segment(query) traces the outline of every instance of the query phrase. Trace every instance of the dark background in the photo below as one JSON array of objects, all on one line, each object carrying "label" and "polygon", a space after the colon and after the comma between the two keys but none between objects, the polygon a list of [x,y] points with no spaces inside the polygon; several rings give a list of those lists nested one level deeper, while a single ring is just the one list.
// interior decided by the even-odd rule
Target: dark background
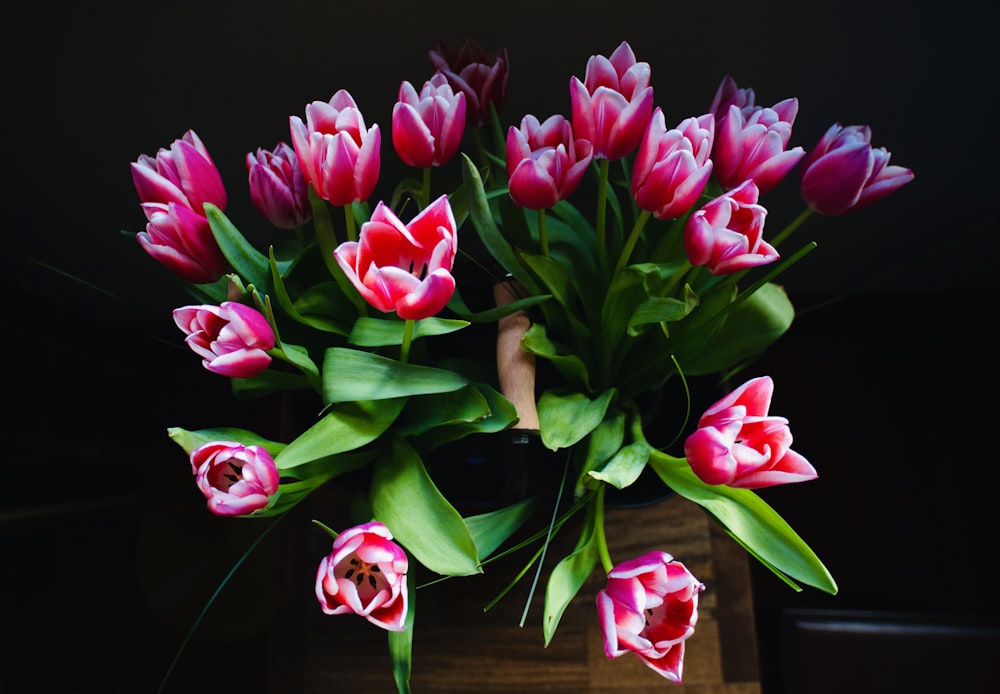
[{"label": "dark background", "polygon": [[[595,52],[608,56],[623,39],[651,66],[655,98],[670,123],[704,112],[726,72],[767,106],[792,95],[801,103],[791,142],[809,149],[832,122],[870,124],[874,142],[916,173],[915,182],[867,210],[838,219],[813,218],[795,237],[820,247],[782,278],[797,307],[829,306],[805,313],[755,369],[776,378],[773,412],[790,418],[796,446],[819,469],[819,480],[763,494],[818,552],[841,585],[839,597],[793,592],[756,566],[753,573],[766,694],[781,691],[782,622],[789,609],[812,608],[919,613],[950,623],[982,620],[997,626],[998,601],[987,563],[993,551],[995,349],[987,340],[997,315],[997,131],[993,124],[995,9],[975,10],[968,0],[944,6],[893,0],[844,5],[787,1],[758,4],[637,2],[628,4],[508,2],[493,8],[458,4],[191,2],[24,5],[5,31],[3,109],[4,352],[8,377],[0,536],[3,549],[0,631],[0,692],[150,691],[204,597],[258,529],[208,516],[166,426],[198,428],[225,420],[263,429],[274,404],[233,404],[225,384],[200,371],[168,317],[186,298],[169,276],[120,230],[139,231],[144,223],[127,165],[194,128],[212,153],[230,192],[227,213],[249,237],[262,240],[266,226],[249,204],[243,159],[247,152],[288,138],[288,117],[345,87],[383,132],[383,195],[402,170],[391,149],[390,114],[401,79],[419,85],[431,74],[426,52],[441,39],[457,44],[470,36],[489,50],[507,46],[511,63],[505,126],[528,114],[569,113],[568,82]],[[233,590],[256,606],[252,616],[214,624],[220,642],[254,633],[287,599],[266,582],[275,565],[258,559],[263,576]],[[775,231],[801,209],[792,179],[764,199]],[[135,637],[152,629],[162,636],[159,644]],[[311,591],[311,566],[301,584],[294,591]],[[254,658],[227,652],[219,660]]]}]

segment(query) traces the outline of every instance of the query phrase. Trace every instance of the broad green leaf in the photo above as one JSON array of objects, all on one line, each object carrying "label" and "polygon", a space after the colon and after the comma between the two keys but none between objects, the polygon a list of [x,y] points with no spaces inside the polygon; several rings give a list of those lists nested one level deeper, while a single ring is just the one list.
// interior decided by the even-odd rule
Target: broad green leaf
[{"label": "broad green leaf", "polygon": [[[357,319],[348,339],[349,343],[360,346],[369,347],[401,345],[403,340],[405,321],[398,319],[381,319],[366,317],[362,317]],[[430,317],[415,322],[412,339],[453,333],[469,325],[469,321]]]},{"label": "broad green leaf", "polygon": [[472,575],[481,572],[475,543],[463,519],[436,487],[427,472],[422,460],[413,448],[402,439],[394,439],[390,453],[376,461],[370,494],[372,508],[376,518],[387,525],[397,540],[422,564],[430,570],[443,575],[454,576]]},{"label": "broad green leaf", "polygon": [[[399,428],[409,436],[413,425],[414,445],[421,450],[432,450],[446,443],[475,434],[493,434],[508,428],[516,422],[518,416],[513,404],[492,387],[482,383],[474,383],[465,389],[451,393],[412,398],[406,411],[407,423]],[[424,406],[425,399],[433,403],[444,400],[461,400],[455,403],[449,403],[445,408],[434,411],[435,405]],[[451,419],[444,422],[445,412],[451,412]],[[408,419],[411,415],[415,415],[413,420]]]},{"label": "broad green leaf", "polygon": [[402,410],[406,399],[400,398],[390,400],[349,402],[335,405],[316,423],[296,438],[274,459],[279,469],[286,469],[330,458],[340,453],[354,450],[375,440],[386,431]]},{"label": "broad green leaf", "polygon": [[597,564],[598,551],[595,536],[596,503],[591,503],[588,508],[588,514],[577,545],[573,552],[562,559],[550,573],[546,590],[543,628],[544,642],[547,647],[555,633],[562,615],[569,604],[576,595]]},{"label": "broad green leaf", "polygon": [[[336,288],[336,284],[332,282],[320,284],[309,288],[297,303],[291,299],[276,261],[272,248],[269,253],[269,257],[274,293],[280,306],[285,313],[298,322],[325,332],[329,332],[344,336],[348,335],[349,329],[346,320],[338,320],[332,316],[336,315],[331,311],[328,317],[316,311],[317,303],[324,307],[336,305],[342,308],[345,303],[341,294],[341,301],[337,302],[325,301],[329,296],[326,290],[330,288]],[[322,298],[320,302],[310,301],[310,296]]]},{"label": "broad green leaf", "polygon": [[735,539],[755,557],[798,590],[793,581],[798,581],[835,595],[838,589],[832,576],[811,549],[775,511],[751,490],[733,488],[723,485],[706,485],[697,478],[684,458],[677,458],[652,450],[649,463],[665,483],[678,494],[701,506]]},{"label": "broad green leaf", "polygon": [[575,487],[575,494],[578,498],[584,492],[584,484],[590,479],[588,473],[592,470],[602,468],[622,446],[624,442],[625,424],[625,414],[620,411],[606,414],[603,420],[586,439],[585,455]]},{"label": "broad green leaf", "polygon": [[646,442],[634,442],[621,448],[607,464],[602,469],[590,471],[589,475],[595,479],[610,484],[618,489],[624,489],[636,481],[648,462],[651,451],[651,447]]},{"label": "broad green leaf", "polygon": [[178,427],[169,427],[168,432],[168,437],[176,443],[189,455],[197,448],[204,444],[216,441],[232,441],[246,446],[255,445],[262,446],[275,458],[286,446],[286,444],[266,439],[251,431],[235,427],[225,427],[209,428],[191,431]]},{"label": "broad green leaf", "polygon": [[456,291],[448,305],[449,310],[463,320],[473,323],[491,323],[518,311],[524,310],[553,298],[548,294],[536,295],[517,300],[505,305],[475,312],[471,311],[466,305],[457,291]]},{"label": "broad green leaf", "polygon": [[578,442],[600,425],[615,393],[615,389],[609,389],[593,400],[581,393],[559,394],[551,390],[543,393],[538,403],[541,440],[546,447],[553,451],[571,446]]},{"label": "broad green leaf", "polygon": [[310,387],[308,378],[302,374],[269,369],[251,378],[234,378],[230,380],[231,389],[235,397],[245,399],[259,397],[286,390],[295,390],[306,389]]},{"label": "broad green leaf", "polygon": [[252,246],[219,208],[210,203],[204,203],[204,209],[214,237],[224,255],[236,271],[247,283],[252,284],[264,294],[269,290],[271,273],[269,260]]},{"label": "broad green leaf", "polygon": [[692,375],[697,375],[721,372],[761,353],[789,329],[796,311],[783,288],[775,284],[765,284],[748,298],[730,311],[724,323],[700,353],[685,364],[685,373]]},{"label": "broad green leaf", "polygon": [[556,345],[548,338],[544,324],[533,323],[521,341],[522,348],[534,354],[551,362],[558,371],[569,383],[584,389],[589,389],[590,385],[589,375],[586,366],[579,356],[575,354],[559,354]]},{"label": "broad green leaf", "polygon": [[499,510],[466,518],[465,522],[477,548],[478,556],[482,559],[486,559],[524,523],[533,513],[537,505],[537,498],[531,497]]},{"label": "broad green leaf", "polygon": [[332,347],[326,350],[323,368],[323,393],[325,402],[330,403],[365,400],[379,400],[417,395],[455,391],[467,385],[467,379],[454,372],[431,367],[409,364],[371,353],[347,348]]}]

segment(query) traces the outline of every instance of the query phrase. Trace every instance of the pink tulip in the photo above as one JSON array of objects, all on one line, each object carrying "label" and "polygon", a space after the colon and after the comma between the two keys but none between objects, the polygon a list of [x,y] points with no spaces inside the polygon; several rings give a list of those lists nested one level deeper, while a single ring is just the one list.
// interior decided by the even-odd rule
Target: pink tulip
[{"label": "pink tulip", "polygon": [[618,564],[608,574],[607,587],[597,593],[597,608],[603,635],[605,655],[609,658],[615,658],[630,651],[636,654],[647,666],[674,683],[681,684],[685,642],[694,632],[697,619],[698,594],[705,588],[682,563],[674,561],[671,555],[661,551],[652,551],[637,558]]},{"label": "pink tulip", "polygon": [[891,154],[884,148],[873,148],[870,143],[872,130],[867,126],[854,125],[845,127],[836,122],[826,132],[815,147],[803,160],[801,183],[802,197],[813,210],[825,215],[839,215],[862,208],[888,195],[913,180],[914,174],[909,168],[888,164]]},{"label": "pink tulip", "polygon": [[444,75],[454,90],[465,94],[467,125],[477,127],[491,121],[493,108],[499,113],[503,107],[506,96],[509,72],[509,61],[507,49],[501,49],[491,55],[473,40],[467,40],[460,48],[440,41],[437,49],[429,52],[429,58],[434,69]]},{"label": "pink tulip", "polygon": [[461,92],[455,94],[444,73],[437,73],[425,83],[419,95],[410,82],[405,81],[401,84],[392,114],[392,140],[397,153],[402,161],[411,166],[422,168],[441,165],[451,160],[459,148],[466,124],[466,95]]},{"label": "pink tulip", "polygon": [[655,108],[633,165],[631,186],[637,205],[642,209],[652,212],[655,218],[661,220],[679,218],[689,211],[697,201],[709,179],[714,165],[709,158],[714,140],[714,117],[710,114],[685,119],[675,128],[667,130],[661,108]]},{"label": "pink tulip", "polygon": [[506,167],[509,179],[510,194],[515,203],[523,207],[536,210],[550,208],[557,202],[566,198],[578,187],[592,158],[593,147],[589,141],[574,138],[571,122],[560,115],[552,115],[541,124],[534,115],[525,115],[522,120],[519,128],[512,126],[508,129],[506,144]]},{"label": "pink tulip", "polygon": [[716,92],[708,111],[718,117],[727,113],[730,105],[735,105],[740,109],[743,116],[747,117],[757,108],[755,104],[755,94],[753,88],[739,88],[732,75],[725,75]]},{"label": "pink tulip", "polygon": [[380,171],[381,134],[377,124],[368,129],[354,98],[344,89],[336,92],[328,102],[314,101],[306,106],[306,122],[297,116],[291,116],[289,120],[292,142],[305,180],[312,185],[318,196],[334,205],[343,206],[366,200],[370,197],[377,183]]},{"label": "pink tulip", "polygon": [[204,210],[204,203],[210,203],[221,209],[225,209],[227,197],[220,174],[206,148],[193,130],[189,130],[179,139],[174,141],[169,149],[160,148],[155,157],[141,155],[131,166],[132,178],[148,222],[145,231],[137,234],[137,240],[146,252],[183,280],[199,284],[217,281],[231,269],[214,238]]},{"label": "pink tulip", "polygon": [[588,59],[584,82],[573,76],[570,82],[570,90],[573,128],[577,137],[587,139],[593,144],[595,157],[611,160],[620,159],[635,149],[644,135],[652,113],[653,91],[650,82],[650,65],[645,62],[638,62],[628,42],[622,42],[609,58],[595,54]]},{"label": "pink tulip", "polygon": [[382,312],[396,312],[401,319],[416,320],[435,315],[444,308],[454,293],[455,281],[451,273],[457,248],[457,226],[447,196],[442,195],[414,217],[409,224],[403,224],[388,206],[380,201],[368,222],[361,225],[358,242],[343,242],[334,252],[337,262],[367,302]]},{"label": "pink tulip", "polygon": [[297,229],[312,218],[308,184],[302,174],[297,157],[292,147],[284,142],[279,142],[272,152],[259,147],[255,153],[247,153],[245,160],[248,171],[249,188],[252,202],[261,214],[273,225],[282,229]]},{"label": "pink tulip", "polygon": [[684,447],[686,457],[694,473],[706,484],[723,484],[733,487],[751,489],[811,480],[818,476],[812,465],[801,455],[791,450],[792,437],[786,418],[768,415],[773,389],[772,379],[768,376],[751,379],[707,409],[698,422],[698,428],[686,439]]},{"label": "pink tulip", "polygon": [[767,210],[757,203],[758,191],[752,180],[748,180],[739,186],[708,202],[688,218],[684,230],[684,244],[690,263],[695,266],[706,266],[713,275],[729,274],[752,267],[768,264],[778,259],[779,255],[773,247],[763,240],[763,229]]},{"label": "pink tulip", "polygon": [[403,631],[408,605],[406,575],[409,560],[400,546],[394,542],[389,529],[381,522],[370,522],[343,531],[334,539],[331,553],[321,560],[317,573],[315,591],[323,612],[330,615],[355,614],[365,617],[372,624],[390,631]]},{"label": "pink tulip", "polygon": [[200,446],[192,452],[190,458],[197,485],[208,501],[208,508],[218,516],[234,516],[245,515],[268,505],[270,497],[277,492],[279,481],[279,474],[273,459],[266,449],[257,445],[245,446],[237,442],[225,441],[215,441]]},{"label": "pink tulip", "polygon": [[263,315],[249,306],[236,302],[226,301],[217,306],[212,305],[186,306],[173,310],[174,323],[188,336],[184,340],[194,352],[203,358],[203,366],[210,371],[232,378],[248,378],[259,374],[269,366],[272,357],[267,352],[275,347],[275,337],[271,326]]},{"label": "pink tulip", "polygon": [[712,110],[716,117],[716,137],[712,158],[714,162],[716,178],[725,189],[731,189],[752,178],[761,193],[770,192],[805,155],[802,147],[787,149],[798,108],[798,101],[794,98],[786,99],[769,108],[755,106],[753,90],[739,90],[728,75],[720,86],[712,105]]}]

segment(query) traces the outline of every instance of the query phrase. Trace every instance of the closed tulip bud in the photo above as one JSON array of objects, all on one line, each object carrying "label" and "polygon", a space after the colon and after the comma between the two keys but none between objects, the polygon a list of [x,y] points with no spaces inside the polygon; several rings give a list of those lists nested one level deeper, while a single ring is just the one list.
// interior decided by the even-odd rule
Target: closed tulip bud
[{"label": "closed tulip bud", "polygon": [[506,167],[509,179],[509,192],[514,202],[523,207],[536,210],[550,208],[557,202],[566,198],[578,187],[592,158],[593,147],[589,141],[575,138],[571,123],[561,115],[554,115],[540,123],[534,115],[526,115],[522,120],[519,128],[511,126],[508,131],[506,142]]},{"label": "closed tulip bud", "polygon": [[784,100],[769,108],[748,105],[741,108],[738,104],[742,100],[736,97],[726,110],[716,114],[716,137],[712,157],[715,167],[716,178],[725,189],[731,189],[751,179],[762,194],[772,190],[804,156],[805,152],[802,147],[787,149],[798,108],[798,100],[793,98]]},{"label": "closed tulip bud", "polygon": [[606,656],[613,659],[631,651],[647,666],[670,681],[678,684],[682,682],[685,642],[694,632],[698,617],[698,595],[705,587],[682,563],[675,561],[670,554],[660,551],[651,551],[639,557],[619,564],[609,571],[607,586],[597,593],[597,606]]},{"label": "closed tulip bud", "polygon": [[823,215],[839,215],[865,207],[897,190],[915,178],[913,172],[907,168],[889,164],[890,154],[885,148],[873,148],[870,143],[872,130],[867,126],[855,125],[844,127],[835,122],[826,132],[812,151],[804,157],[801,181],[801,195],[810,208]]},{"label": "closed tulip bud", "polygon": [[435,315],[443,309],[454,293],[455,281],[451,273],[457,248],[457,226],[447,196],[442,195],[414,217],[409,224],[404,224],[383,202],[379,202],[370,219],[361,226],[358,242],[344,242],[333,251],[337,262],[365,300],[381,312],[396,312],[401,319],[416,320]]},{"label": "closed tulip bud", "polygon": [[731,487],[751,489],[811,480],[817,477],[816,470],[804,457],[790,449],[792,438],[786,418],[768,415],[774,385],[771,378],[766,376],[750,380],[708,408],[699,420],[697,429],[685,440],[684,451],[693,472],[706,484],[724,484]]},{"label": "closed tulip bud", "polygon": [[727,274],[773,262],[780,257],[775,249],[762,238],[767,209],[757,204],[759,192],[753,182],[748,180],[741,185],[710,201],[690,216],[685,224],[684,233],[684,244],[690,263],[695,266],[706,266],[713,275]]},{"label": "closed tulip bud", "polygon": [[711,176],[713,164],[709,158],[714,140],[714,117],[710,114],[684,120],[675,128],[667,130],[661,108],[656,108],[636,156],[632,172],[632,192],[639,208],[652,212],[655,218],[661,220],[678,218],[687,213],[697,201]]},{"label": "closed tulip bud", "polygon": [[208,507],[214,514],[222,516],[236,516],[249,514],[268,505],[271,496],[278,490],[279,474],[273,459],[266,449],[257,445],[245,446],[237,442],[225,441],[215,441],[203,445],[192,451],[190,458],[197,485],[208,501]]},{"label": "closed tulip bud", "polygon": [[397,153],[402,161],[411,166],[422,168],[441,165],[451,160],[459,148],[466,124],[466,95],[462,92],[454,93],[444,73],[437,73],[424,84],[419,94],[409,82],[404,81],[400,87],[397,100],[392,113],[392,140]]},{"label": "closed tulip bud", "polygon": [[137,233],[137,241],[147,253],[184,281],[200,284],[215,282],[231,269],[214,238],[203,207],[207,202],[223,210],[227,203],[227,196],[219,173],[205,146],[193,130],[189,130],[179,139],[174,141],[169,149],[160,148],[155,157],[141,155],[131,165],[133,183],[141,201],[147,224],[145,231]]},{"label": "closed tulip bud", "polygon": [[576,136],[590,141],[594,145],[594,158],[619,159],[636,149],[646,130],[653,109],[653,91],[650,82],[651,71],[648,62],[636,62],[636,56],[627,42],[622,42],[609,58],[595,54],[588,59],[584,82],[574,76],[570,82],[570,90],[573,128]]},{"label": "closed tulip bud", "polygon": [[312,185],[318,196],[334,205],[343,206],[367,200],[373,192],[379,178],[381,135],[378,125],[367,128],[364,119],[353,98],[346,90],[338,90],[328,102],[314,101],[306,106],[306,122],[297,116],[291,116],[289,122],[292,142],[305,180]]},{"label": "closed tulip bud", "polygon": [[251,200],[260,213],[273,225],[282,229],[296,229],[310,220],[312,216],[308,184],[302,174],[297,157],[292,147],[284,142],[279,142],[272,152],[259,147],[255,152],[247,154],[245,160],[248,171],[248,178]]},{"label": "closed tulip bud", "polygon": [[434,69],[444,75],[454,90],[465,95],[467,125],[478,128],[491,120],[493,110],[502,111],[506,96],[509,72],[509,57],[505,48],[491,55],[477,43],[467,39],[460,48],[440,41],[437,49],[429,52],[429,59]]},{"label": "closed tulip bud", "polygon": [[236,302],[223,302],[219,305],[195,305],[178,308],[173,311],[174,323],[187,335],[185,341],[196,354],[202,357],[204,367],[210,371],[232,378],[249,378],[262,372],[270,365],[271,357],[267,352],[275,347],[275,337],[271,326],[262,314],[249,306]]},{"label": "closed tulip bud", "polygon": [[729,75],[725,75],[714,96],[708,111],[718,117],[720,117],[728,112],[729,106],[736,105],[740,110],[744,117],[748,117],[756,108],[755,101],[755,94],[753,88],[739,88],[733,77]]},{"label": "closed tulip bud", "polygon": [[385,525],[379,522],[369,522],[343,531],[334,539],[331,551],[319,564],[315,585],[315,592],[323,612],[330,615],[355,614],[363,617],[373,624],[388,631],[400,631],[404,629],[408,606],[407,576],[408,558]]}]

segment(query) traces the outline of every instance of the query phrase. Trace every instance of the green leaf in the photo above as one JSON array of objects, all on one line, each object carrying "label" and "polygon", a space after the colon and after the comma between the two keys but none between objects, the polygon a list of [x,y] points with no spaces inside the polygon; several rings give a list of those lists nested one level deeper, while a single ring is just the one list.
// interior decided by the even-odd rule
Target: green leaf
[{"label": "green leaf", "polygon": [[518,311],[524,310],[553,298],[548,294],[536,295],[517,300],[499,307],[494,307],[477,312],[473,312],[469,309],[456,291],[448,305],[448,309],[460,318],[471,323],[491,323]]},{"label": "green leaf", "polygon": [[685,372],[690,375],[700,375],[720,372],[760,354],[789,329],[794,318],[795,310],[784,289],[776,284],[765,284],[747,299],[730,310],[725,322],[701,352],[685,364]]},{"label": "green leaf", "polygon": [[553,451],[574,445],[600,425],[615,393],[615,389],[609,389],[593,400],[581,393],[558,394],[550,390],[543,393],[538,403],[541,440],[546,447]]},{"label": "green leaf", "polygon": [[494,220],[479,172],[470,158],[463,153],[463,177],[470,219],[486,249],[499,264],[535,294],[542,293],[535,290],[534,283],[526,270],[521,264],[513,248],[500,232]]},{"label": "green leaf", "polygon": [[597,564],[598,553],[595,529],[595,503],[591,503],[588,509],[588,514],[577,545],[573,552],[562,559],[550,573],[546,590],[543,628],[544,642],[547,647],[554,636],[562,615],[568,605],[576,595]]},{"label": "green leaf", "polygon": [[169,427],[168,432],[169,438],[179,445],[189,456],[197,448],[204,444],[216,441],[233,441],[247,446],[254,445],[262,446],[274,457],[278,456],[286,446],[286,444],[266,439],[251,431],[242,428],[230,427],[209,428],[191,431],[178,427]]},{"label": "green leaf", "polygon": [[588,474],[591,470],[600,469],[609,461],[622,446],[624,442],[625,424],[625,414],[619,410],[605,415],[603,420],[586,439],[585,455],[575,487],[575,496],[579,497],[584,491],[584,483],[591,479]]},{"label": "green leaf", "polygon": [[648,462],[652,448],[646,442],[634,442],[621,448],[607,464],[599,471],[590,471],[589,475],[595,479],[612,485],[618,489],[624,489],[636,481]]},{"label": "green leaf", "polygon": [[262,292],[266,293],[270,285],[270,264],[269,259],[255,249],[219,208],[210,203],[204,203],[204,209],[214,237],[224,255],[239,275]]},{"label": "green leaf", "polygon": [[589,391],[590,383],[589,376],[586,366],[580,357],[575,354],[559,354],[557,346],[548,338],[544,324],[533,323],[524,336],[521,342],[522,348],[535,355],[550,361],[563,377],[571,384]]},{"label": "green leaf", "polygon": [[291,442],[275,459],[276,465],[282,470],[318,461],[330,459],[340,453],[351,451],[374,441],[386,431],[403,409],[405,398],[389,400],[348,402],[335,405],[316,423]]},{"label": "green leaf", "polygon": [[468,381],[462,375],[447,370],[405,363],[375,354],[347,348],[331,347],[326,350],[323,368],[323,393],[325,402],[330,403],[360,400],[379,400],[417,395],[455,391],[467,385]]},{"label": "green leaf", "polygon": [[376,518],[387,525],[394,536],[418,561],[430,570],[443,575],[462,576],[481,573],[475,542],[462,518],[436,487],[428,474],[420,457],[412,447],[401,439],[394,439],[390,454],[376,461],[371,489],[371,505]]},{"label": "green leaf", "polygon": [[531,497],[499,510],[466,518],[465,523],[474,541],[479,557],[483,559],[488,557],[521,526],[533,513],[537,505],[537,498]]},{"label": "green leaf", "polygon": [[338,286],[333,282],[321,283],[306,290],[297,302],[293,301],[288,292],[274,256],[272,247],[269,256],[274,293],[282,310],[294,320],[321,331],[346,336],[350,330],[346,320],[337,320],[335,311],[328,309],[344,307],[345,301],[332,301],[328,290]]},{"label": "green leaf", "polygon": [[733,488],[723,485],[707,485],[699,480],[684,458],[677,458],[652,450],[649,463],[665,483],[678,494],[701,506],[738,542],[760,561],[798,590],[793,581],[799,581],[830,594],[836,594],[838,589],[832,576],[811,549],[775,511],[751,490]]},{"label": "green leaf", "polygon": [[404,629],[398,632],[394,631],[387,632],[390,658],[392,663],[393,676],[397,686],[398,694],[410,694],[411,690],[410,685],[412,654],[413,635],[415,619],[415,603],[416,589],[409,589],[407,595],[407,612],[404,622]]},{"label": "green leaf", "polygon": [[[356,322],[348,338],[348,342],[355,345],[366,347],[401,345],[403,340],[404,332],[404,321],[397,319],[381,319],[366,317],[359,317]],[[415,321],[414,331],[412,339],[449,334],[467,327],[470,323],[465,320],[458,320],[430,317]]]}]

